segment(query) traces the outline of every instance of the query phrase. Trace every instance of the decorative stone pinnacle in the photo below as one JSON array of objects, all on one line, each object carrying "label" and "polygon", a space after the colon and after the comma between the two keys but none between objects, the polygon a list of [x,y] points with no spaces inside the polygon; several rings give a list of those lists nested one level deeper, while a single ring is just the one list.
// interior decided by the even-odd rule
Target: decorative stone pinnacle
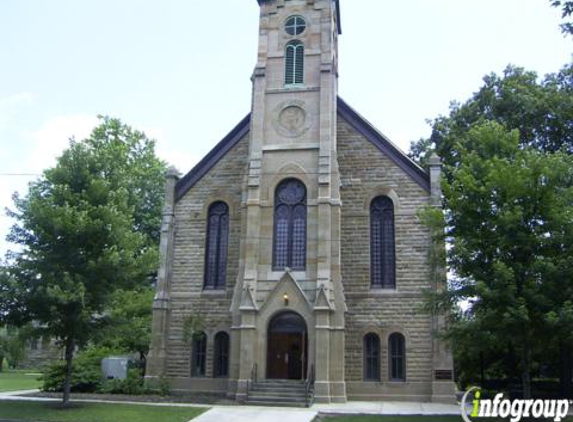
[{"label": "decorative stone pinnacle", "polygon": [[167,170],[165,176],[168,178],[179,178],[181,174],[175,166],[170,166]]},{"label": "decorative stone pinnacle", "polygon": [[439,156],[434,152],[433,152],[429,159],[429,165],[432,166],[440,166],[441,164],[441,160]]}]

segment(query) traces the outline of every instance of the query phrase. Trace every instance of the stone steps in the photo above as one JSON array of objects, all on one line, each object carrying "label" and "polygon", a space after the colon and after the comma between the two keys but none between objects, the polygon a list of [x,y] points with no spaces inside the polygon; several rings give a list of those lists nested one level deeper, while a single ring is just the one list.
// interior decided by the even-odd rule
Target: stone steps
[{"label": "stone steps", "polygon": [[246,403],[247,405],[293,407],[307,407],[308,403],[306,384],[301,381],[274,380],[272,381],[256,382],[251,385]]}]

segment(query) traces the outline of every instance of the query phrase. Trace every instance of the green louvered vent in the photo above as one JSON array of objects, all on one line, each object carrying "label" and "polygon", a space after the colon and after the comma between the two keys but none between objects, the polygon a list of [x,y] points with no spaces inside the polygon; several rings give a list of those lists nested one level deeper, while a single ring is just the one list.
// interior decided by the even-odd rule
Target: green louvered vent
[{"label": "green louvered vent", "polygon": [[296,40],[288,43],[286,47],[285,74],[285,84],[287,85],[304,84],[304,65],[305,47],[301,41]]}]

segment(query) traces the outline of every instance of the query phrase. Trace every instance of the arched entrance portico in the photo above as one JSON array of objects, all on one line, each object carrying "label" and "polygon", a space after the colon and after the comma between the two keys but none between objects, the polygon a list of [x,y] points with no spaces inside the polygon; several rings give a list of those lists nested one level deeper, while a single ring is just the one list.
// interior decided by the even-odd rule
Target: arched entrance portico
[{"label": "arched entrance portico", "polygon": [[279,314],[272,318],[268,326],[267,345],[267,379],[279,379],[302,380],[306,378],[308,357],[308,338],[306,322],[299,314],[291,311],[287,311]]}]

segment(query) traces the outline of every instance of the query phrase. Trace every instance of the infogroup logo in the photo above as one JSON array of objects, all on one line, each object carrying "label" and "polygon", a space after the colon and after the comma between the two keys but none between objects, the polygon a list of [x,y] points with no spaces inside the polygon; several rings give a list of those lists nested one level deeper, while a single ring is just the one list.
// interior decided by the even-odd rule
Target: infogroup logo
[{"label": "infogroup logo", "polygon": [[[482,399],[481,394],[481,389],[478,387],[473,387],[466,392],[463,397],[461,403],[462,419],[466,422],[474,422],[478,418],[493,418],[510,419],[511,422],[519,422],[524,418],[529,418],[550,420],[551,419],[556,422],[560,422],[568,415],[569,409],[573,402],[569,400],[514,400],[504,399],[503,393],[497,394],[493,400],[486,399]],[[467,402],[473,392],[473,402]]]}]

